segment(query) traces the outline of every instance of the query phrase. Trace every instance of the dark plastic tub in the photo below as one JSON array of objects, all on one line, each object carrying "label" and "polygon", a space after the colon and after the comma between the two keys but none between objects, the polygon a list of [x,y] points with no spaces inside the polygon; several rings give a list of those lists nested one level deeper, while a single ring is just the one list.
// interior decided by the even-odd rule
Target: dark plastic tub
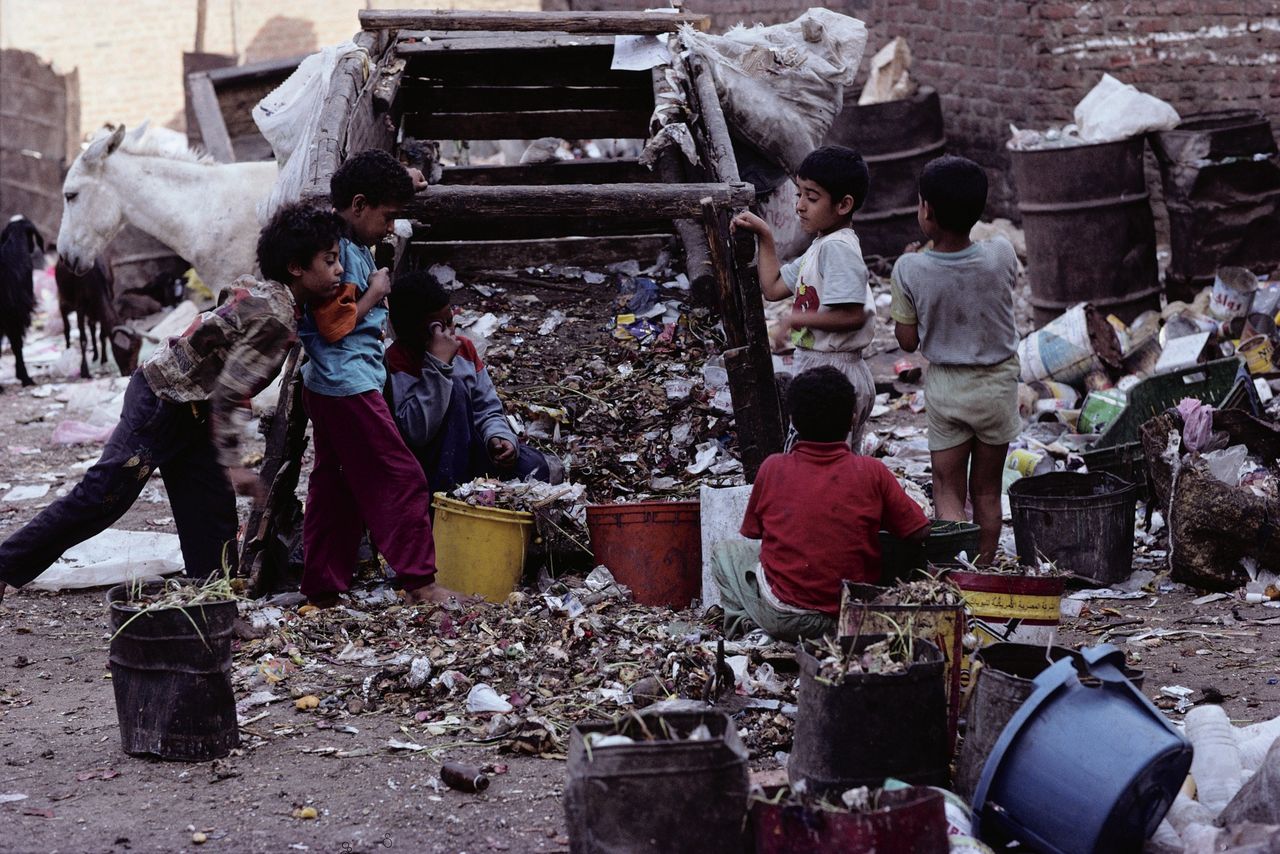
[{"label": "dark plastic tub", "polygon": [[970,559],[976,558],[980,539],[980,526],[967,522],[934,521],[929,536],[922,542],[903,541],[885,530],[879,533],[882,555],[881,583],[890,585],[897,580],[911,580],[916,571],[926,569],[929,564],[944,564],[954,562],[961,552],[966,552]]},{"label": "dark plastic tub", "polygon": [[1041,554],[1062,569],[1105,586],[1131,575],[1137,487],[1111,474],[1103,473],[1055,472],[1017,480],[1009,488],[1012,522],[1019,559],[1025,565],[1033,565]]},{"label": "dark plastic tub", "polygon": [[877,794],[877,810],[866,813],[840,812],[809,808],[801,804],[756,802],[751,805],[751,816],[756,854],[814,854],[818,852],[875,852],[879,854],[947,854],[949,847],[944,800],[941,791],[925,787],[909,787],[896,790],[883,790]]},{"label": "dark plastic tub", "polygon": [[[729,716],[715,712],[642,713],[639,719],[578,724],[571,728],[564,799],[571,853],[582,854],[630,854],[634,852],[689,854],[741,854],[748,807],[748,755]],[[640,736],[640,718],[652,734],[672,734],[673,738],[588,750],[583,737],[590,731]],[[711,732],[711,739],[693,741],[686,737],[704,723]]]},{"label": "dark plastic tub", "polygon": [[[1070,657],[1084,663],[1081,653],[1063,647],[1016,643],[995,643],[976,652],[976,681],[969,697],[967,728],[956,763],[955,792],[967,800],[972,799],[984,765],[1006,725],[1023,703],[1035,690],[1034,679],[1054,662]],[[1144,680],[1143,671],[1125,668],[1125,676],[1140,690]]]},{"label": "dark plastic tub", "polygon": [[132,755],[151,755],[169,760],[202,761],[223,757],[240,744],[233,689],[230,682],[232,629],[238,612],[234,601],[142,612],[127,604],[128,592],[123,584],[108,591],[111,625],[115,635],[110,644],[109,659],[123,750]]},{"label": "dark plastic tub", "polygon": [[[819,661],[801,646],[796,649],[801,671],[793,748],[788,764],[788,777],[793,786],[803,782],[811,794],[834,796],[856,786],[880,787],[888,776],[914,784],[947,787],[949,756],[944,658],[938,648],[926,640],[915,639],[915,662],[901,675],[851,675],[839,686],[818,680]],[[882,639],[884,635],[863,635],[852,646],[859,651]]]},{"label": "dark plastic tub", "polygon": [[1055,663],[1035,678],[1035,691],[1020,707],[1001,734],[985,764],[974,798],[976,832],[998,851],[1006,840],[1016,840],[1036,850],[1077,854],[1104,851],[1139,851],[1163,818],[1187,775],[1193,754],[1191,745],[1124,676],[1124,654],[1111,645],[1082,650],[1083,664],[1069,657]]}]

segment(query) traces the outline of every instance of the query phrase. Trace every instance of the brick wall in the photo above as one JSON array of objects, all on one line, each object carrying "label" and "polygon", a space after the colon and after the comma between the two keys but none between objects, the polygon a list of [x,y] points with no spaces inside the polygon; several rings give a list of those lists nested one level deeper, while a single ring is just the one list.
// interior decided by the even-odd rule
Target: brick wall
[{"label": "brick wall", "polygon": [[[1070,122],[1074,106],[1106,72],[1170,102],[1183,115],[1211,110],[1242,107],[1263,110],[1275,125],[1280,119],[1280,0],[1022,0],[844,0],[820,5],[866,20],[870,29],[869,55],[894,36],[905,36],[913,50],[915,78],[940,90],[951,151],[969,156],[987,167],[992,177],[991,213],[1013,215],[1016,195],[1009,174],[1009,156],[1005,148],[1010,126],[1038,128]],[[811,4],[746,0],[686,0],[686,9],[710,13],[718,31],[742,19],[769,23],[793,18]],[[652,3],[636,0],[542,0],[547,8],[644,8]]]},{"label": "brick wall", "polygon": [[[0,0],[0,47],[29,50],[64,71],[79,68],[82,131],[90,135],[108,121],[133,126],[143,120],[184,130],[182,54],[195,48],[197,0]],[[411,8],[427,6],[486,9],[537,8],[537,0],[466,0],[431,4],[410,0],[207,0],[204,51],[234,55],[242,63],[300,55],[346,40],[359,30],[358,11],[365,8]]]}]

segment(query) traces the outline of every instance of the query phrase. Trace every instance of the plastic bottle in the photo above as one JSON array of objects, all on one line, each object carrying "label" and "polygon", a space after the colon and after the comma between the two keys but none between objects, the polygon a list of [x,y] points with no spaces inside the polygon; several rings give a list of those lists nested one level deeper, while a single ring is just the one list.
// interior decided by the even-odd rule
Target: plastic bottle
[{"label": "plastic bottle", "polygon": [[1185,717],[1185,731],[1194,748],[1191,771],[1196,783],[1199,801],[1217,815],[1235,795],[1242,784],[1242,766],[1234,729],[1222,707],[1215,705],[1202,705],[1190,710]]}]

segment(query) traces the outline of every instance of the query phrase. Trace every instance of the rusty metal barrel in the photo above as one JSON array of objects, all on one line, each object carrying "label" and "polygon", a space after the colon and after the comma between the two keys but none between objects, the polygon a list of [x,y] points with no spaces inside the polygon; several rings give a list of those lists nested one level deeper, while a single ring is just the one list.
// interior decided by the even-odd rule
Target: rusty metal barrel
[{"label": "rusty metal barrel", "polygon": [[1115,314],[1127,323],[1147,309],[1159,309],[1160,284],[1156,253],[1156,235],[1143,166],[1144,140],[1141,136],[1115,142],[1048,149],[1010,151],[1027,246],[1030,298],[1037,326],[1043,325],[1079,302],[1089,302],[1105,314]]},{"label": "rusty metal barrel", "polygon": [[925,164],[944,153],[946,143],[941,105],[937,91],[930,87],[921,87],[912,98],[862,106],[850,102],[836,118],[825,142],[849,146],[862,154],[869,167],[871,182],[866,202],[853,217],[853,227],[859,238],[864,255],[898,256],[906,244],[922,239],[916,217],[918,204],[918,178]]},{"label": "rusty metal barrel", "polygon": [[1159,165],[1170,222],[1171,259],[1166,278],[1172,294],[1183,296],[1211,283],[1219,266],[1247,267],[1256,272],[1269,272],[1280,264],[1280,156],[1269,119],[1258,110],[1237,109],[1189,115],[1174,129],[1153,134],[1150,140]]}]

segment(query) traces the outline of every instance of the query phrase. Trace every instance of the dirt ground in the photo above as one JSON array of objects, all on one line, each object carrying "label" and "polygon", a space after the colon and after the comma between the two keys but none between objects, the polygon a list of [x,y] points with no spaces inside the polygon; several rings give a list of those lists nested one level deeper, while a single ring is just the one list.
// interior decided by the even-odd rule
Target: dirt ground
[{"label": "dirt ground", "polygon": [[[108,620],[101,590],[55,594],[12,590],[0,607],[0,848],[9,851],[179,851],[200,848],[233,851],[565,851],[568,845],[562,807],[565,766],[561,760],[500,753],[499,744],[474,744],[475,727],[435,736],[424,723],[459,707],[456,695],[434,701],[400,694],[379,704],[351,703],[363,670],[324,651],[314,624],[287,607],[279,638],[297,638],[309,666],[283,682],[282,702],[245,712],[249,718],[268,712],[244,728],[245,745],[225,760],[191,765],[128,757],[121,751],[107,662]],[[1158,576],[1141,599],[1090,601],[1077,619],[1065,620],[1058,639],[1067,646],[1116,643],[1145,674],[1145,693],[1165,706],[1173,705],[1160,688],[1185,685],[1197,700],[1221,701],[1237,725],[1280,715],[1280,611],[1228,598],[1196,605],[1197,590],[1163,590]],[[518,318],[494,334],[489,359],[508,396],[549,404],[578,399],[568,429],[600,437],[614,421],[637,417],[617,401],[630,393],[626,383],[602,394],[576,359],[557,359],[558,336],[537,336],[536,327],[556,307],[569,316],[562,334],[589,358],[644,367],[658,358],[652,351],[625,348],[610,338],[612,296],[576,287],[537,290],[539,304],[510,302],[515,290],[485,296],[462,290],[458,301],[479,310],[510,311]],[[18,388],[6,353],[0,421],[7,429],[0,447],[0,484],[51,483],[46,497],[0,504],[0,537],[25,523],[60,490],[70,488],[97,453],[94,445],[61,447],[49,438],[61,415],[57,400],[75,382],[60,382],[50,395],[47,369],[35,390]],[[680,470],[690,457],[687,447],[641,471],[589,457],[590,441],[574,449],[594,487]],[[355,605],[354,624],[364,611],[407,628],[408,636],[361,640],[381,654],[443,632],[441,618]],[[445,758],[500,766],[488,791],[477,795],[444,789],[436,779]],[[150,492],[116,526],[128,530],[175,532],[161,489]],[[666,443],[642,438],[657,424],[671,427],[672,410],[635,404],[643,422],[615,441],[638,450]],[[282,641],[268,637],[242,641],[235,661],[241,677],[263,651],[283,652]],[[787,749],[785,725],[755,743],[753,768],[777,767],[774,751]],[[695,418],[699,439],[725,429],[703,402],[670,404]],[[883,388],[894,388],[893,363],[899,358],[883,335],[872,367]],[[295,710],[292,699],[305,691],[337,698],[316,712]],[[903,407],[871,425],[923,424],[923,416]],[[655,613],[654,623],[693,626],[697,613]],[[339,621],[332,623],[334,649],[355,629]],[[410,752],[387,748],[393,738],[428,748]],[[740,726],[758,728],[758,713],[742,712]],[[316,819],[294,817],[304,807],[315,807]],[[1141,548],[1135,562],[1147,567],[1150,556]],[[910,393],[916,386],[899,383],[894,392]],[[691,342],[681,356],[702,355]],[[238,676],[238,700],[249,690]],[[570,666],[595,666],[583,658]]]}]

